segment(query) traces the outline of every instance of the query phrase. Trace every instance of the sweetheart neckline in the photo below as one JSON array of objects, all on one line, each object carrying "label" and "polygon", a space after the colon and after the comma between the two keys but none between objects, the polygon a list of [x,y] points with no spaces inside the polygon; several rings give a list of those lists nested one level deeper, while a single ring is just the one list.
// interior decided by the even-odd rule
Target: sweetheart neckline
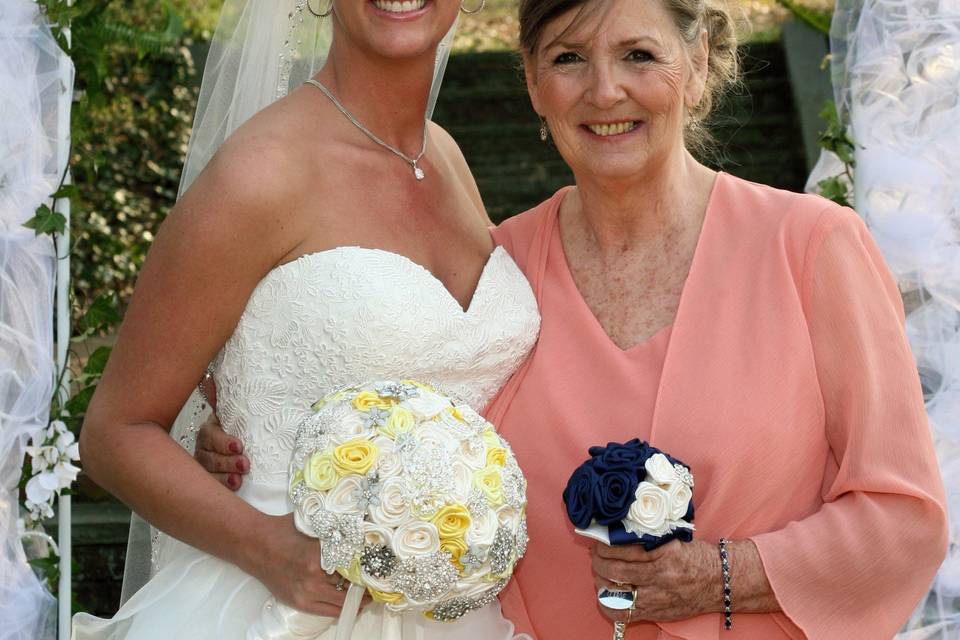
[{"label": "sweetheart neckline", "polygon": [[445,299],[452,303],[463,316],[469,315],[476,305],[474,303],[477,299],[484,284],[490,266],[496,256],[507,253],[501,245],[496,245],[488,256],[474,287],[473,293],[465,309],[442,281],[428,268],[403,254],[383,249],[350,245],[343,245],[327,249],[305,253],[270,270],[265,278],[276,272],[282,272],[286,268],[306,260],[344,251],[355,251],[389,256],[405,264],[412,266],[418,271],[423,273],[442,290]]}]

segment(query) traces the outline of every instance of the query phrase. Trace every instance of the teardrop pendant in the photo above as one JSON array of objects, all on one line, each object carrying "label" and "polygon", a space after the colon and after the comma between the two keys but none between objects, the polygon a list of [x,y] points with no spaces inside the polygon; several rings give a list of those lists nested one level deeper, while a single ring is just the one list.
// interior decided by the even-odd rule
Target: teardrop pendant
[{"label": "teardrop pendant", "polygon": [[425,177],[424,171],[420,167],[415,164],[413,164],[414,173],[415,177],[418,181],[422,181]]}]

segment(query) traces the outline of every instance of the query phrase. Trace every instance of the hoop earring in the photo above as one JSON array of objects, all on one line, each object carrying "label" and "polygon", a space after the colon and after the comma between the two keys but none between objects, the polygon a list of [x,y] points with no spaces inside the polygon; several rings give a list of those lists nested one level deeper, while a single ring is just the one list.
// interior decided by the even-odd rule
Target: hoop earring
[{"label": "hoop earring", "polygon": [[462,1],[461,3],[460,10],[466,14],[474,14],[478,13],[483,10],[485,6],[486,0],[482,0],[478,8],[470,10],[466,9]]},{"label": "hoop earring", "polygon": [[313,15],[318,18],[323,18],[328,17],[332,13],[334,8],[334,4],[333,0],[330,0],[329,7],[325,12],[319,13],[313,10],[310,3],[310,0],[306,0],[305,4],[308,11]]},{"label": "hoop earring", "polygon": [[541,116],[541,125],[539,133],[540,138],[542,142],[547,142],[549,135],[549,131],[545,119]]}]

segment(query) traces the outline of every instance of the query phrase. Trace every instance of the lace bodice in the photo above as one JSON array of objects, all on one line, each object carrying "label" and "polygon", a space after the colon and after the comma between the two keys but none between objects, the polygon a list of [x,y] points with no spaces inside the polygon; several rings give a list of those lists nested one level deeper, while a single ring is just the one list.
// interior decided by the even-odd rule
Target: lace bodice
[{"label": "lace bodice", "polygon": [[254,290],[235,330],[215,362],[219,418],[225,430],[243,440],[251,466],[248,482],[286,486],[288,465],[298,424],[315,401],[343,386],[381,379],[412,378],[431,384],[480,411],[519,366],[535,342],[540,327],[536,301],[525,277],[504,249],[496,247],[485,266],[469,307],[465,311],[439,280],[426,269],[402,255],[375,249],[343,247],[307,255],[270,271]]}]

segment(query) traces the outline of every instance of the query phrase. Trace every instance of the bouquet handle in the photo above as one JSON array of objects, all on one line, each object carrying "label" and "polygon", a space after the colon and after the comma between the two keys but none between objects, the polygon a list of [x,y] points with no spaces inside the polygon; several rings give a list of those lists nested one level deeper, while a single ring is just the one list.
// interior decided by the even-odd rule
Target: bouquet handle
[{"label": "bouquet handle", "polygon": [[351,636],[365,590],[364,588],[353,583],[350,583],[337,625],[336,630],[336,640],[349,640]]}]

